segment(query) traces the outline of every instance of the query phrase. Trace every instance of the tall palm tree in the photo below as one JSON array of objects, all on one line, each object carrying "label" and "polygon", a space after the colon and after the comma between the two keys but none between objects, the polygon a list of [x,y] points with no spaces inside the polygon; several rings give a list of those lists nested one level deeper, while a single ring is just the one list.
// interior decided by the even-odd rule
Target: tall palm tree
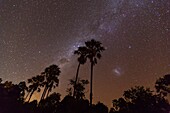
[{"label": "tall palm tree", "polygon": [[[40,75],[36,75],[38,76],[33,77],[30,79],[28,79],[28,83],[30,84],[28,87],[28,93],[29,97],[28,102],[29,102],[32,96],[35,91],[40,92],[41,89],[39,89],[43,86],[44,78],[44,77]],[[27,95],[26,99],[28,97]],[[30,94],[30,95],[29,96],[29,94]]]},{"label": "tall palm tree", "polygon": [[92,106],[92,100],[93,92],[92,94],[93,89],[92,91],[93,77],[93,68],[96,63],[97,65],[97,59],[100,59],[101,57],[101,52],[102,52],[106,49],[101,45],[103,44],[99,41],[97,41],[93,39],[90,41],[85,42],[85,46],[87,50],[88,54],[87,52],[87,57],[90,61],[91,65],[91,70],[90,85],[90,106]]},{"label": "tall palm tree", "polygon": [[75,97],[75,90],[77,85],[78,77],[80,66],[81,65],[85,64],[87,59],[87,48],[85,47],[78,47],[78,49],[74,51],[74,54],[79,56],[78,59],[77,59],[79,63],[77,68],[75,81],[74,82],[73,89],[74,87],[73,92],[73,97]]},{"label": "tall palm tree", "polygon": [[54,88],[58,86],[59,82],[58,76],[59,76],[61,72],[59,67],[56,65],[52,65],[48,67],[47,67],[43,73],[42,74],[45,78],[44,86],[45,86],[43,93],[41,97],[41,100],[40,101],[44,99],[44,98],[48,96],[49,92]]}]

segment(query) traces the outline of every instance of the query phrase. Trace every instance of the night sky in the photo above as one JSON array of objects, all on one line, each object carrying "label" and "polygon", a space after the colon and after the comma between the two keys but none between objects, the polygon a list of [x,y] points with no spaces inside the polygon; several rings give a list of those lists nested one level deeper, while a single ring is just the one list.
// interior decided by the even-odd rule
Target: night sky
[{"label": "night sky", "polygon": [[[84,44],[85,41],[95,39],[102,42],[103,46],[107,48],[102,54],[102,58],[94,68],[94,102],[101,101],[107,105],[111,105],[112,100],[121,96],[124,90],[136,85],[142,85],[153,88],[156,79],[166,74],[170,73],[170,0],[0,0],[0,76],[4,81],[7,80],[18,83],[31,77],[41,73],[46,67],[52,64],[56,64],[60,66],[62,72],[60,76],[60,82],[59,87],[55,90],[64,96],[66,93],[66,89],[68,86],[68,80],[75,76],[76,70],[78,63],[77,58],[72,52],[78,47]],[[89,79],[90,75],[90,63],[87,63],[80,68],[80,78]],[[87,99],[89,96],[89,90],[87,87]]]}]

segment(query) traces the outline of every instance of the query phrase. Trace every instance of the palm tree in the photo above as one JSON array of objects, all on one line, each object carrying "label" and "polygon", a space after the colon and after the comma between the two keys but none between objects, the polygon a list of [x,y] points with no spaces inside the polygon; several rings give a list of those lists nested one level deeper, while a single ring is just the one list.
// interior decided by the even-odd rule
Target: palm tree
[{"label": "palm tree", "polygon": [[92,98],[93,94],[92,96],[92,91],[93,77],[93,67],[96,63],[97,65],[97,59],[100,59],[101,57],[101,52],[102,52],[106,49],[101,45],[103,44],[99,41],[97,41],[93,39],[90,41],[85,42],[85,46],[87,50],[87,57],[90,61],[91,65],[91,70],[90,85],[90,106],[92,106]]},{"label": "palm tree", "polygon": [[78,78],[76,86],[74,86],[75,84],[75,80],[74,79],[70,79],[69,81],[70,83],[68,84],[72,86],[71,87],[67,89],[68,95],[70,95],[71,96],[73,92],[72,93],[72,88],[76,89],[74,90],[75,92],[74,91],[75,95],[75,99],[80,100],[80,99],[84,99],[85,97],[85,86],[90,83],[89,82],[88,80],[80,79]]},{"label": "palm tree", "polygon": [[59,82],[58,76],[59,76],[61,72],[59,67],[56,65],[52,65],[48,67],[47,67],[43,73],[42,74],[45,78],[45,82],[44,83],[45,87],[43,93],[41,97],[41,98],[40,102],[42,100],[49,95],[49,91],[50,93],[52,89],[58,86]]},{"label": "palm tree", "polygon": [[28,87],[28,93],[26,99],[30,93],[30,95],[28,101],[29,102],[32,96],[35,91],[40,92],[41,89],[39,88],[43,86],[44,78],[44,76],[38,75],[34,77],[33,77],[30,79],[28,79],[28,83],[30,84]]},{"label": "palm tree", "polygon": [[75,97],[75,91],[77,84],[76,86],[78,78],[78,77],[80,66],[81,65],[85,64],[87,59],[86,55],[87,57],[87,48],[85,47],[78,47],[78,49],[74,51],[74,55],[75,54],[79,56],[77,60],[78,60],[79,63],[77,69],[76,76],[73,87],[74,88],[73,91],[73,97]]}]

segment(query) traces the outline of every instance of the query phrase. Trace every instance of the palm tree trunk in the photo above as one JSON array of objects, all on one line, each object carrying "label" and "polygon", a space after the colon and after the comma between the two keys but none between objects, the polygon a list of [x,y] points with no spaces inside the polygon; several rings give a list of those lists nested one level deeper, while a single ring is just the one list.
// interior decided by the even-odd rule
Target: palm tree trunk
[{"label": "palm tree trunk", "polygon": [[92,59],[91,66],[91,73],[90,84],[91,82],[90,87],[90,107],[92,107],[92,100],[93,92],[92,94],[93,89],[92,91],[93,78],[93,61]]},{"label": "palm tree trunk", "polygon": [[47,91],[47,86],[45,86],[43,93],[41,97],[40,101],[43,100]]},{"label": "palm tree trunk", "polygon": [[51,89],[49,88],[47,92],[46,99],[49,95],[49,93]]},{"label": "palm tree trunk", "polygon": [[74,87],[73,96],[74,97],[75,97],[75,93],[76,87],[75,89],[77,82],[78,78],[79,70],[81,64],[79,62],[77,69],[75,81],[74,85],[73,89]]},{"label": "palm tree trunk", "polygon": [[28,97],[30,93],[29,91],[25,98],[25,102]]},{"label": "palm tree trunk", "polygon": [[29,98],[28,101],[29,102],[35,90],[34,89],[31,93]]}]

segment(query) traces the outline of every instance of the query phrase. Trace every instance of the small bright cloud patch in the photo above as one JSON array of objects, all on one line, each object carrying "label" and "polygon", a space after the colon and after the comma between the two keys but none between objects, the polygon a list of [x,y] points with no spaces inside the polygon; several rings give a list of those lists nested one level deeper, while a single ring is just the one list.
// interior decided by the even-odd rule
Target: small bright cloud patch
[{"label": "small bright cloud patch", "polygon": [[122,69],[119,67],[117,67],[112,70],[112,71],[115,76],[121,76],[122,74]]}]

